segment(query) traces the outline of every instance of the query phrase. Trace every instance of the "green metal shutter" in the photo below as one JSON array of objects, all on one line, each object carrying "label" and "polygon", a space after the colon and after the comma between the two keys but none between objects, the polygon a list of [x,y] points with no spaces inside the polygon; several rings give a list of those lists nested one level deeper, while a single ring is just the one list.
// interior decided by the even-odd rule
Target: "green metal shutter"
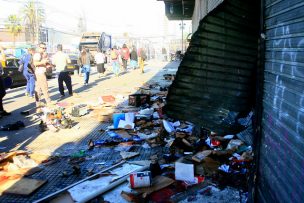
[{"label": "green metal shutter", "polygon": [[223,119],[227,117],[230,112],[243,112],[250,111],[252,107],[255,95],[255,74],[257,61],[259,16],[259,6],[257,1],[243,0],[226,0],[201,20],[198,30],[193,35],[189,47],[179,67],[176,78],[170,88],[168,93],[166,111],[169,116],[190,121],[216,131],[230,131],[229,126],[223,125]]},{"label": "green metal shutter", "polygon": [[257,191],[258,202],[303,202],[304,196],[304,91],[304,0],[265,0],[264,15],[266,40],[265,51],[264,91],[263,102],[262,129],[262,137],[261,141]]}]

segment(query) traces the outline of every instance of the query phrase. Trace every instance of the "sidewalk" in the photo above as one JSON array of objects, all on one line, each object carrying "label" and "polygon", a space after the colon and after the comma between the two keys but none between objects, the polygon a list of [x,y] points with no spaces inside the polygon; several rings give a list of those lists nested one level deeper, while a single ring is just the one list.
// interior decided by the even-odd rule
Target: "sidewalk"
[{"label": "sidewalk", "polygon": [[[0,125],[5,125],[9,123],[13,123],[19,120],[23,121],[27,127],[18,131],[0,131],[0,152],[22,149],[34,151],[38,150],[45,153],[50,154],[65,143],[79,141],[100,124],[100,123],[93,119],[90,119],[90,115],[80,118],[75,121],[80,123],[75,128],[64,130],[54,133],[47,131],[41,134],[38,127],[38,122],[32,114],[26,117],[20,114],[20,112],[27,110],[34,114],[34,99],[24,96],[24,87],[17,88],[8,90],[4,100],[4,106],[7,111],[12,112],[12,115],[4,118],[0,120]],[[49,86],[51,98],[52,100],[60,102],[66,102],[74,104],[87,103],[96,104],[98,101],[98,97],[102,95],[111,95],[126,99],[128,95],[133,93],[137,90],[145,83],[149,81],[159,81],[161,76],[158,71],[173,71],[177,69],[177,62],[169,65],[173,67],[162,68],[167,64],[163,62],[153,61],[149,61],[145,67],[145,73],[141,74],[139,69],[135,70],[130,70],[125,74],[115,78],[112,73],[108,71],[106,72],[104,77],[98,78],[94,66],[93,69],[88,86],[83,86],[83,78],[79,76],[72,76],[73,90],[76,94],[72,97],[67,97],[62,100],[59,100],[59,96],[57,80],[56,78],[49,80]],[[159,73],[159,77],[155,75]]]}]

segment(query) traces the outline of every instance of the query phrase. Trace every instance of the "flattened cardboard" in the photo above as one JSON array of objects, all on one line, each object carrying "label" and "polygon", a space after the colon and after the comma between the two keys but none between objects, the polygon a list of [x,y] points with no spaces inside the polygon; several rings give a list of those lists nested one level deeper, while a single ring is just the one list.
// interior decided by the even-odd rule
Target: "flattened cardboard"
[{"label": "flattened cardboard", "polygon": [[15,179],[8,179],[1,182],[0,187],[0,194],[5,193],[12,194],[25,195],[29,195],[40,187],[48,181],[44,180],[41,180],[26,178],[19,178]]}]

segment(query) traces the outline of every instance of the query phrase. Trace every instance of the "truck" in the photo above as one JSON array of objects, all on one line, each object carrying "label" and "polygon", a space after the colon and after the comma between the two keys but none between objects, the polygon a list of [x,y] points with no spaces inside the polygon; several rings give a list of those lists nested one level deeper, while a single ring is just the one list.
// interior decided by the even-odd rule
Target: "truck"
[{"label": "truck", "polygon": [[99,48],[100,50],[104,51],[108,51],[107,50],[112,48],[112,37],[104,32],[85,32],[84,34],[83,32],[81,39],[80,38],[79,48],[80,52],[82,49],[87,49],[87,47],[93,56],[94,56]]}]

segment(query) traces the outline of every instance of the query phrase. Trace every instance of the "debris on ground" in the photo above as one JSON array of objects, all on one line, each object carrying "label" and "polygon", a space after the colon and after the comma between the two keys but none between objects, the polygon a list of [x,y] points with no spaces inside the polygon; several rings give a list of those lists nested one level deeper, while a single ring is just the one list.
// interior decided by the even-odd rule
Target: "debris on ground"
[{"label": "debris on ground", "polygon": [[[250,139],[242,134],[227,134],[223,135],[201,126],[197,126],[190,122],[167,117],[163,110],[166,104],[166,98],[168,87],[157,83],[153,83],[142,86],[137,93],[128,95],[111,95],[99,96],[97,104],[92,105],[80,104],[74,106],[66,103],[62,103],[53,108],[43,107],[40,116],[42,129],[56,132],[60,129],[72,128],[72,117],[79,119],[88,114],[102,123],[108,122],[113,126],[99,130],[100,136],[86,140],[86,146],[70,153],[67,159],[70,169],[62,171],[61,177],[66,178],[86,173],[90,178],[73,185],[64,192],[69,192],[72,201],[87,201],[98,197],[105,192],[123,183],[127,183],[120,193],[120,197],[131,202],[142,202],[146,201],[161,202],[171,201],[175,199],[200,202],[202,197],[209,199],[215,199],[215,195],[223,195],[225,190],[239,191],[242,197],[246,198],[248,190],[248,179],[253,159],[253,154]],[[94,168],[115,165],[105,162],[95,162],[89,168],[84,168],[82,163],[92,160],[99,156],[97,151],[102,148],[115,151],[124,162],[129,165],[119,169],[107,170],[102,173]],[[19,170],[25,168],[34,168],[38,165],[24,154],[18,155],[1,155],[0,162],[10,160],[9,166],[1,164],[2,170]],[[146,150],[154,150],[154,154],[150,154],[149,164],[144,166],[132,164],[124,160],[135,160]],[[238,118],[237,122],[246,130],[250,131],[252,115],[251,111],[246,118]],[[57,160],[53,158],[40,161],[40,164],[47,164]],[[164,75],[165,80],[174,80],[175,74]],[[158,146],[162,150],[155,150]],[[40,186],[45,182],[40,182]]]}]

